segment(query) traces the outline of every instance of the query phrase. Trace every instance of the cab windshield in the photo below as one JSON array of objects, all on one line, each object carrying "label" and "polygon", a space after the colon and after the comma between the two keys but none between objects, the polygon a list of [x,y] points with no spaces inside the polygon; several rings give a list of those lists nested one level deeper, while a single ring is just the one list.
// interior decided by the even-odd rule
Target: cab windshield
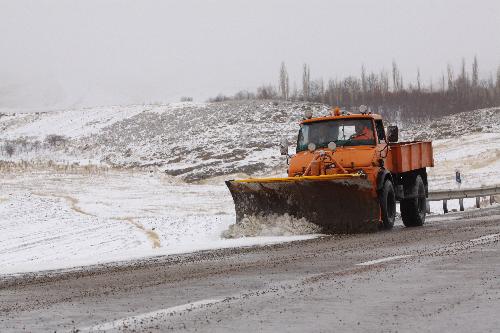
[{"label": "cab windshield", "polygon": [[298,137],[297,147],[297,151],[302,151],[307,150],[310,143],[314,143],[317,148],[326,148],[330,142],[334,142],[338,146],[348,146],[371,145],[375,145],[375,141],[372,122],[370,119],[340,119],[338,120],[332,120],[315,122],[302,124]]}]

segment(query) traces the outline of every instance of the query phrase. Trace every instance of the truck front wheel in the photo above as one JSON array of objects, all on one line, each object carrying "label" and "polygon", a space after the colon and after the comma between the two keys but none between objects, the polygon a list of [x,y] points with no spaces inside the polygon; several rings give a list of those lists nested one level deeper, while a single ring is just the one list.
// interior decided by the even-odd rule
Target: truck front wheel
[{"label": "truck front wheel", "polygon": [[385,182],[381,192],[380,193],[380,202],[383,227],[385,229],[391,229],[394,224],[396,212],[396,201],[394,188],[392,182],[389,180],[385,181]]},{"label": "truck front wheel", "polygon": [[400,205],[401,213],[403,224],[407,227],[412,227],[421,226],[425,223],[426,209],[426,203],[425,186],[423,181],[420,175],[417,175],[414,179],[413,184],[409,184],[409,186],[412,186],[411,193],[415,194],[417,198],[405,199],[401,200]]}]

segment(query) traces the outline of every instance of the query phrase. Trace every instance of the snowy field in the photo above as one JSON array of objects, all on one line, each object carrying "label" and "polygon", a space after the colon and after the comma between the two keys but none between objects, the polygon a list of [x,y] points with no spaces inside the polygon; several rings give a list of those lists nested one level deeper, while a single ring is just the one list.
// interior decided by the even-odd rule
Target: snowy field
[{"label": "snowy field", "polygon": [[[284,133],[291,138],[296,134],[296,121],[305,107],[315,108],[316,112],[324,112],[323,106],[300,104],[273,105],[267,101],[257,105],[209,104],[177,104],[166,106],[137,106],[97,108],[39,114],[11,114],[0,118],[0,275],[42,270],[60,269],[153,256],[227,247],[258,245],[317,237],[317,230],[306,222],[281,216],[270,224],[255,223],[246,230],[238,230],[231,226],[235,220],[232,199],[222,180],[240,175],[284,174],[285,164],[276,145],[280,138],[275,133]],[[500,109],[477,111],[464,127],[459,118],[452,121],[456,126],[446,131],[451,134],[441,137],[438,128],[431,132],[432,126],[403,127],[402,137],[411,134],[434,138],[435,167],[429,170],[430,189],[455,189],[455,169],[462,171],[463,188],[500,184]],[[430,204],[434,214],[442,212],[441,201]],[[58,135],[64,138],[61,142],[46,140],[49,135]],[[465,200],[466,207],[474,207],[475,199]],[[458,202],[450,201],[449,209],[458,209]],[[14,151],[7,151],[12,144]],[[203,113],[206,108],[209,116]]]},{"label": "snowy field", "polygon": [[[500,133],[480,133],[454,138],[437,140],[433,141],[433,145],[435,162],[435,167],[428,170],[429,180],[429,190],[457,189],[458,188],[455,178],[455,170],[460,170],[462,181],[461,187],[462,189],[496,185],[500,185]],[[431,202],[431,211],[438,213],[442,213],[442,201],[437,202]],[[464,206],[467,208],[475,207],[475,198],[464,199]],[[459,205],[458,200],[452,200],[447,203],[450,210],[459,209]],[[486,204],[486,197],[484,201]]]},{"label": "snowy field", "polygon": [[292,235],[301,230],[285,223],[278,226],[279,230],[248,230],[259,235],[273,234],[286,235],[281,237],[263,236],[225,239],[222,235],[235,220],[231,196],[224,185],[189,185],[167,176],[156,174],[121,172],[109,172],[98,174],[38,172],[3,174],[0,198],[0,274],[7,274],[40,270],[66,268],[159,255],[190,252],[208,249],[265,244],[309,238],[313,235]]}]

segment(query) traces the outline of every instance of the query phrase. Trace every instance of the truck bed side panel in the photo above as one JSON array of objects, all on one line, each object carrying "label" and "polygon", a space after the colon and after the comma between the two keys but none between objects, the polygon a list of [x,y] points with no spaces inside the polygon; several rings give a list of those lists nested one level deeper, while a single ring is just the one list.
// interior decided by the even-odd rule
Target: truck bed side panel
[{"label": "truck bed side panel", "polygon": [[425,142],[417,141],[415,142],[403,142],[390,144],[390,149],[391,164],[389,164],[391,169],[390,171],[394,173],[401,173],[423,168],[434,166],[432,146],[432,142]]}]

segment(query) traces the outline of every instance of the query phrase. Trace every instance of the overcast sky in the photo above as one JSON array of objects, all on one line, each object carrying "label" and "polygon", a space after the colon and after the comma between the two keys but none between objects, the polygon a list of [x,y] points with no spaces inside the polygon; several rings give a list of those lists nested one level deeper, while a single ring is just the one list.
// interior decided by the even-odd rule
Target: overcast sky
[{"label": "overcast sky", "polygon": [[342,1],[324,0],[257,0],[249,1],[227,0],[31,0],[0,0],[0,107],[49,107],[177,101],[180,96],[192,96],[199,102],[220,92],[230,94],[242,89],[254,89],[263,82],[276,84],[281,61],[285,61],[291,78],[299,83],[302,63],[310,64],[312,78],[342,77],[351,74],[359,75],[361,65],[365,64],[368,70],[390,69],[392,59],[396,60],[408,81],[414,78],[419,66],[424,80],[437,79],[449,62],[457,68],[464,56],[469,66],[475,54],[478,58],[481,74],[485,79],[500,66],[500,0],[346,0]]}]

